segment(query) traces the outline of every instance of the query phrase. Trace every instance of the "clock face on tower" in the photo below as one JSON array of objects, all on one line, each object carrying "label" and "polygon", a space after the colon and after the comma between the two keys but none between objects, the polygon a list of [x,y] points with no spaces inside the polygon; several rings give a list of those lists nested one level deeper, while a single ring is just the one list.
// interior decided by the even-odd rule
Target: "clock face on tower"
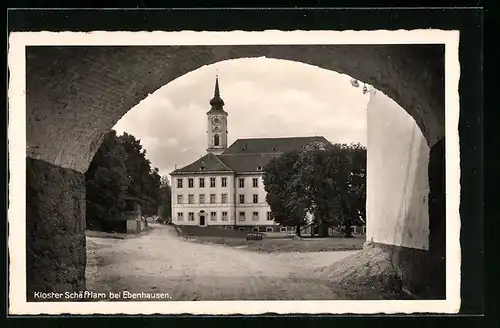
[{"label": "clock face on tower", "polygon": [[212,119],[212,121],[213,125],[217,126],[221,124],[221,120],[219,116],[214,116]]}]

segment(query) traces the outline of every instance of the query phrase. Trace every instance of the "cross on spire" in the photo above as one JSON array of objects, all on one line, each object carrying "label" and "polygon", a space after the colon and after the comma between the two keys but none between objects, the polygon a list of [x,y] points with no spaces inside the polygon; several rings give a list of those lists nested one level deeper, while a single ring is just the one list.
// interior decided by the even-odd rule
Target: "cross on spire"
[{"label": "cross on spire", "polygon": [[218,75],[216,75],[216,80],[215,87],[214,96],[216,97],[220,97],[219,85],[218,80]]},{"label": "cross on spire", "polygon": [[218,110],[222,110],[223,105],[224,107],[224,102],[220,97],[220,92],[218,80],[218,75],[216,75],[215,88],[214,92],[214,96],[210,102],[210,104],[212,107],[212,109]]}]

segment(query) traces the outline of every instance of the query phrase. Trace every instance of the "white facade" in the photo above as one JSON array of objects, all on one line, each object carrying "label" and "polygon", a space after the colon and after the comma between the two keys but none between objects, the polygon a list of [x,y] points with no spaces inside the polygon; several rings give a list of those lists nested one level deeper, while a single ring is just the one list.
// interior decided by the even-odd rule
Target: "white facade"
[{"label": "white facade", "polygon": [[207,226],[211,225],[228,226],[271,226],[276,224],[270,217],[270,208],[266,201],[266,194],[261,174],[228,174],[216,172],[212,173],[208,172],[201,174],[172,174],[172,223],[179,225]]}]

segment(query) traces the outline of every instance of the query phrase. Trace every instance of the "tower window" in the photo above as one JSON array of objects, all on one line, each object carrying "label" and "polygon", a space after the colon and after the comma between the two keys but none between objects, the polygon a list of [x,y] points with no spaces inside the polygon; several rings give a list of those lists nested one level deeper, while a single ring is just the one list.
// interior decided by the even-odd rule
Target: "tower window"
[{"label": "tower window", "polygon": [[214,146],[219,146],[220,144],[220,138],[218,134],[215,134],[214,137]]}]

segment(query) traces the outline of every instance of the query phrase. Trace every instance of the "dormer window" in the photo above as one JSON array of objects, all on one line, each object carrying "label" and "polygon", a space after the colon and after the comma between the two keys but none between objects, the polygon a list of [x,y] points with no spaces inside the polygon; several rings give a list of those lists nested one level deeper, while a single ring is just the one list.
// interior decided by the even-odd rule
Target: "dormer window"
[{"label": "dormer window", "polygon": [[203,166],[201,166],[200,169],[201,171],[205,171],[203,170],[207,169]]},{"label": "dormer window", "polygon": [[262,171],[263,167],[262,169],[262,166],[258,166],[257,169],[258,171]]},{"label": "dormer window", "polygon": [[275,151],[276,149],[276,147],[273,147],[272,150]]}]

